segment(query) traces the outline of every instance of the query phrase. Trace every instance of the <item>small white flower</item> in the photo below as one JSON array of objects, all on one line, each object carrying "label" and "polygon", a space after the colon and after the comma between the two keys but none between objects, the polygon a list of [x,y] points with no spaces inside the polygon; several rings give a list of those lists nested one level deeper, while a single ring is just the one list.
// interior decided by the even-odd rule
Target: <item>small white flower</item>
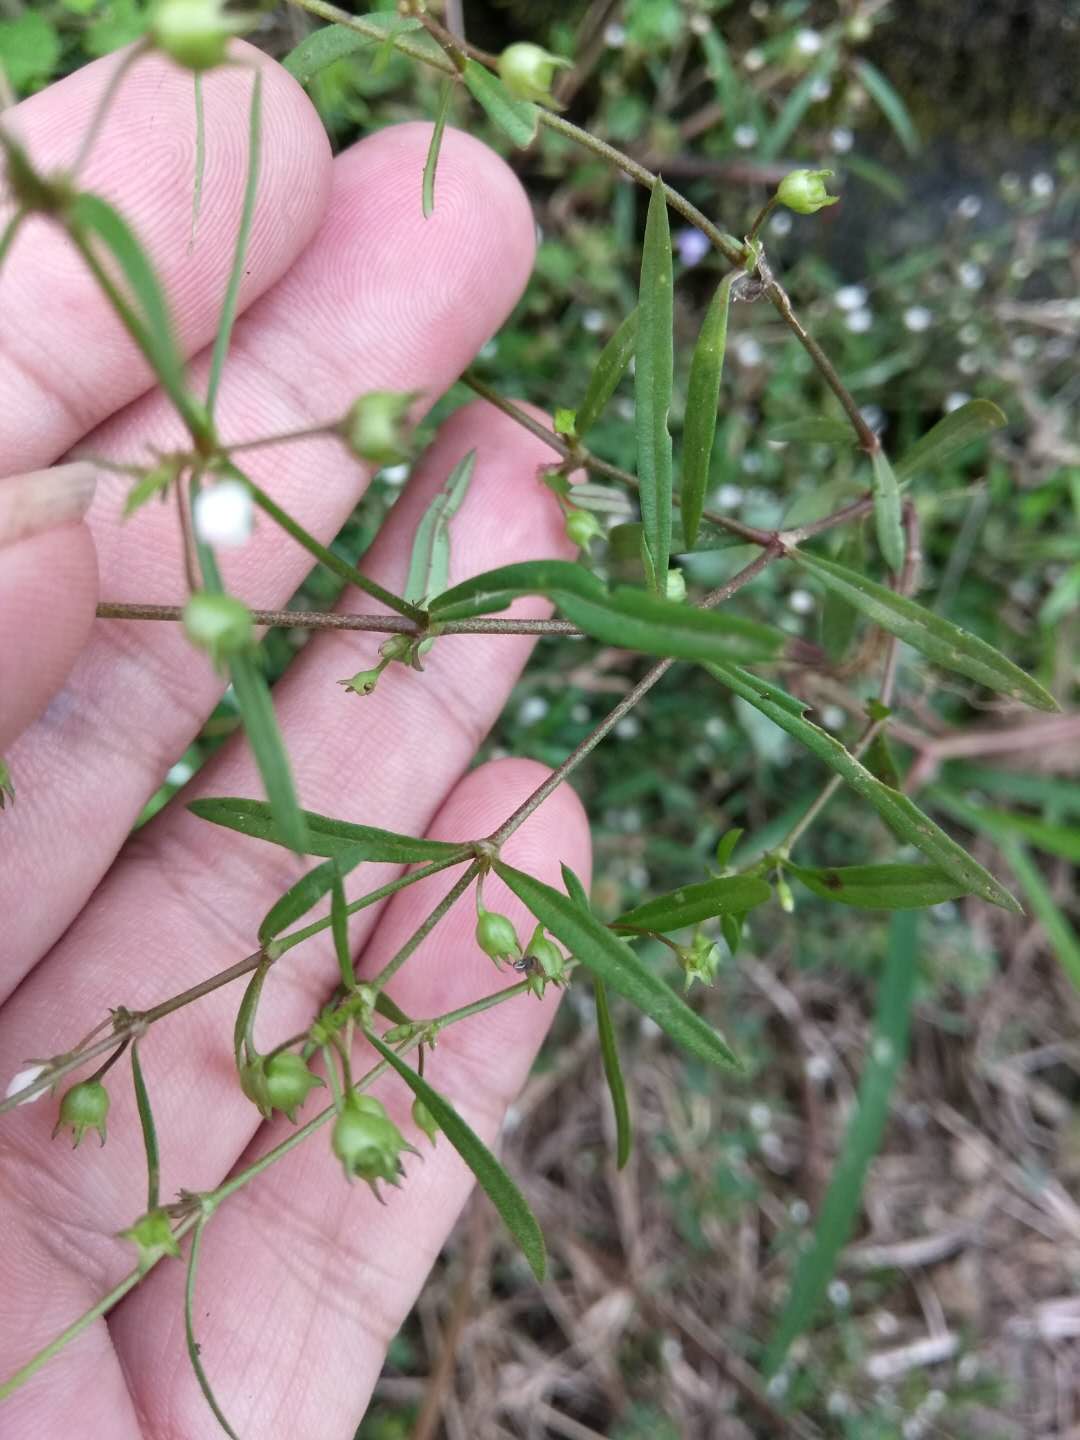
[{"label": "small white flower", "polygon": [[969,402],[972,397],[967,392],[959,391],[955,391],[946,396],[943,406],[945,413],[950,413],[958,409]]},{"label": "small white flower", "polygon": [[981,363],[978,356],[971,352],[963,352],[958,359],[957,367],[961,374],[969,377],[978,373],[981,367]]},{"label": "small white flower", "polygon": [[810,88],[810,96],[813,101],[820,102],[828,98],[832,91],[832,82],[826,77],[822,76],[815,79]]},{"label": "small white flower", "polygon": [[765,64],[765,55],[760,49],[752,48],[745,52],[743,59],[743,64],[746,69],[751,72],[755,72],[763,68]]},{"label": "small white flower", "polygon": [[843,728],[847,718],[846,713],[841,707],[834,705],[826,705],[821,712],[821,718],[824,729],[835,731]]},{"label": "small white flower", "polygon": [[810,1209],[808,1204],[803,1199],[795,1199],[789,1206],[789,1217],[794,1224],[801,1226],[806,1224],[810,1217]]},{"label": "small white flower", "polygon": [[636,739],[641,732],[641,722],[635,715],[628,715],[615,724],[613,732],[617,738],[625,740]]},{"label": "small white flower", "polygon": [[738,363],[749,368],[755,367],[761,363],[764,353],[762,347],[758,341],[752,337],[747,336],[739,339],[735,345],[735,355]]},{"label": "small white flower", "polygon": [[903,323],[908,330],[915,333],[919,333],[928,329],[932,323],[932,312],[925,306],[915,305],[907,308],[903,315]]},{"label": "small white flower", "polygon": [[675,243],[682,263],[688,267],[696,266],[710,252],[710,242],[703,232],[695,228],[685,227],[676,232]]},{"label": "small white flower", "polygon": [[805,28],[798,31],[795,37],[795,47],[800,54],[810,56],[820,53],[823,43],[822,35],[814,29]]},{"label": "small white flower", "polygon": [[789,1378],[785,1372],[781,1371],[771,1377],[766,1386],[767,1392],[771,1398],[776,1399],[782,1398],[787,1392],[789,1385]]},{"label": "small white flower", "polygon": [[827,1080],[831,1073],[831,1065],[828,1057],[820,1052],[815,1052],[808,1057],[806,1064],[806,1075],[813,1083],[822,1084]]},{"label": "small white flower", "polygon": [[859,310],[865,306],[869,297],[867,289],[863,285],[854,284],[841,287],[835,292],[834,301],[838,308],[845,311]]},{"label": "small white flower", "polygon": [[846,1283],[841,1280],[834,1280],[829,1283],[827,1294],[831,1303],[838,1308],[845,1307],[850,1303],[850,1290]]},{"label": "small white flower", "polygon": [[760,473],[763,467],[763,459],[761,455],[754,451],[745,451],[742,457],[740,464],[743,472],[749,474],[755,474]]},{"label": "small white flower", "polygon": [[815,609],[815,601],[813,596],[808,590],[796,589],[788,596],[788,605],[796,614],[809,614]]},{"label": "small white flower", "polygon": [[871,311],[867,309],[856,309],[847,314],[845,321],[846,326],[850,332],[858,334],[867,333],[873,326],[873,316]]},{"label": "small white flower", "polygon": [[835,1417],[841,1417],[851,1413],[852,1403],[847,1393],[839,1390],[833,1390],[828,1396],[826,1404],[827,1413]]},{"label": "small white flower", "polygon": [[854,142],[854,134],[848,127],[835,127],[829,133],[829,144],[834,153],[846,153],[852,149]]},{"label": "small white flower", "polygon": [[1011,346],[1012,352],[1018,359],[1027,360],[1033,359],[1038,351],[1038,342],[1034,336],[1025,334],[1016,337]]},{"label": "small white flower", "polygon": [[238,549],[250,539],[254,524],[254,507],[249,488],[241,482],[227,479],[200,491],[194,503],[194,523],[197,536],[204,544]]},{"label": "small white flower", "polygon": [[625,27],[616,21],[607,25],[603,33],[604,44],[609,48],[620,49],[625,45],[627,34]]},{"label": "small white flower", "polygon": [[481,347],[477,354],[477,358],[485,361],[494,359],[497,355],[498,351],[498,339],[495,336]]},{"label": "small white flower", "polygon": [[606,322],[603,311],[591,307],[585,311],[582,317],[583,328],[589,333],[596,334],[604,330]]},{"label": "small white flower", "polygon": [[868,404],[860,408],[860,413],[863,419],[870,429],[877,433],[883,428],[885,420],[885,414],[880,406],[873,404]]},{"label": "small white flower", "polygon": [[758,132],[756,127],[748,123],[743,123],[735,127],[732,137],[736,146],[743,149],[751,149],[758,141]]},{"label": "small white flower", "polygon": [[1038,172],[1031,177],[1030,185],[1031,193],[1035,198],[1045,199],[1052,195],[1055,188],[1054,176],[1047,172]]},{"label": "small white flower", "polygon": [[890,1064],[893,1060],[895,1052],[893,1044],[886,1037],[880,1036],[874,1040],[872,1047],[872,1057],[875,1063],[882,1065]]},{"label": "small white flower", "polygon": [[750,1124],[755,1130],[762,1131],[766,1130],[771,1121],[771,1111],[768,1105],[760,1101],[751,1105],[749,1115]]},{"label": "small white flower", "polygon": [[966,220],[974,219],[981,211],[983,202],[979,196],[972,194],[968,194],[961,198],[957,206],[957,212],[960,217]]},{"label": "small white flower", "polygon": [[[9,1099],[33,1083],[44,1073],[46,1066],[37,1063],[19,1071],[11,1078],[5,1093],[5,1099]],[[43,1089],[18,1103],[22,1104],[34,1103],[47,1093],[47,1089]]]},{"label": "small white flower", "polygon": [[404,484],[410,474],[410,465],[406,462],[384,468],[381,473],[381,478],[384,482],[395,486]]},{"label": "small white flower", "polygon": [[521,724],[528,725],[534,724],[546,715],[549,708],[548,702],[543,696],[529,696],[522,702],[518,712],[518,719]]},{"label": "small white flower", "polygon": [[769,223],[769,231],[776,236],[784,236],[791,232],[792,226],[792,215],[786,210],[780,210],[774,214]]},{"label": "small white flower", "polygon": [[984,282],[985,274],[981,266],[973,261],[965,261],[958,267],[958,276],[963,287],[969,290],[977,290],[981,288]]},{"label": "small white flower", "polygon": [[166,778],[167,783],[178,786],[185,784],[194,774],[194,767],[190,762],[181,760],[174,764],[167,773]]},{"label": "small white flower", "polygon": [[734,484],[724,484],[719,487],[715,496],[715,503],[719,509],[728,510],[737,508],[742,502],[744,498],[744,491],[742,487]]}]

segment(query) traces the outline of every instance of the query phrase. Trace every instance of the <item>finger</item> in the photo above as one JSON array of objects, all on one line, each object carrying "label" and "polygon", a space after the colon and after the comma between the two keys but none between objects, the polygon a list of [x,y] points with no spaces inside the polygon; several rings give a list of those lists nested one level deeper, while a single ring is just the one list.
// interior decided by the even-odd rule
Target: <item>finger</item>
[{"label": "finger", "polygon": [[89,632],[97,596],[96,558],[88,529],[80,523],[93,495],[94,471],[88,464],[72,464],[0,482],[0,754],[42,710],[66,677]]},{"label": "finger", "polygon": [[[391,1338],[405,1318],[469,1193],[473,1176],[443,1135],[432,1150],[410,1120],[412,1093],[395,1076],[378,1082],[374,1090],[408,1140],[421,1149],[424,1163],[405,1155],[407,1177],[381,1207],[364,1184],[347,1185],[324,1128],[224,1204],[205,1234],[197,1295],[200,1353],[225,1414],[239,1434],[286,1434],[299,1440],[347,1440],[365,1409]],[[445,1030],[428,1058],[424,1074],[488,1145],[494,1144],[507,1106],[520,1089],[558,1003],[550,991],[541,1003],[527,994]],[[214,1423],[194,1379],[177,1354],[176,1316],[183,1303],[180,1266],[162,1268],[114,1315],[111,1330],[139,1408],[154,1434],[168,1423],[191,1440],[212,1436]],[[411,1016],[432,1017],[505,987],[514,977],[500,977],[474,943],[475,913],[471,896],[460,901],[391,983],[395,998]],[[507,861],[558,887],[560,861],[565,861],[588,883],[589,847],[587,819],[573,790],[563,786],[505,846]],[[430,830],[437,839],[490,833],[549,773],[534,762],[509,760],[486,766],[460,783]],[[392,956],[450,887],[445,876],[435,876],[394,898],[362,963],[369,977]],[[485,883],[485,904],[511,916],[524,945],[534,923],[514,896],[490,876]],[[286,1120],[265,1125],[242,1161],[252,1163],[291,1132]],[[369,1047],[359,1047],[356,1062],[362,1070],[376,1059]]]},{"label": "finger", "polygon": [[[0,1074],[8,1075],[71,1035],[72,1015],[97,1018],[119,1003],[137,1012],[227,967],[252,949],[261,915],[303,866],[285,852],[199,822],[178,806],[136,836],[84,914],[4,1007],[0,1027]],[[528,637],[472,636],[441,638],[428,657],[424,676],[399,667],[392,683],[362,702],[333,684],[358,658],[336,637],[313,641],[280,687],[279,714],[291,749],[299,752],[300,795],[309,807],[420,835],[470,761],[480,736],[497,715],[530,648]],[[119,1069],[110,1085],[109,1146],[103,1151],[49,1144],[49,1106],[26,1106],[4,1117],[0,1132],[7,1196],[0,1196],[0,1222],[11,1242],[0,1248],[0,1293],[12,1295],[11,1312],[22,1317],[18,1331],[7,1334],[0,1306],[0,1351],[18,1364],[121,1278],[132,1258],[112,1237],[137,1213],[144,1160],[135,1108]],[[369,573],[387,585],[401,584],[417,520],[455,460],[471,447],[478,451],[473,483],[453,523],[452,577],[458,579],[483,567],[558,552],[565,544],[558,505],[534,473],[545,447],[492,408],[474,404],[452,418],[373,548]],[[173,1015],[143,1041],[141,1056],[161,1135],[163,1195],[217,1185],[250,1140],[259,1117],[238,1090],[228,1038],[240,996],[233,986]],[[270,976],[260,1010],[260,1033],[272,1042],[308,1024],[333,984],[338,967],[324,935],[304,944]],[[251,793],[256,782],[249,753],[240,743],[227,747],[194,788],[201,793]],[[62,1416],[52,1414],[48,1371],[28,1385],[59,1430]],[[388,867],[364,866],[354,882],[374,889],[393,874]],[[374,912],[357,915],[356,940],[368,932]],[[77,1237],[77,1244],[56,1246],[56,1226]],[[30,1323],[28,1293],[39,1307]]]},{"label": "finger", "polygon": [[[441,154],[439,201],[433,218],[424,220],[417,195],[431,127],[405,124],[367,138],[335,163],[334,191],[325,226],[289,275],[240,322],[217,408],[223,437],[251,437],[285,431],[342,414],[356,394],[375,389],[423,390],[428,404],[449,386],[514,305],[531,267],[535,230],[526,198],[511,170],[485,147],[462,133],[446,131]],[[142,807],[217,702],[223,682],[175,626],[101,622],[65,691],[65,706],[28,734],[15,754],[27,798],[10,833],[11,864],[0,873],[0,901],[15,917],[10,963],[28,967],[65,928],[107,868]],[[103,475],[90,519],[99,553],[102,597],[111,600],[176,600],[185,593],[174,507],[146,506],[125,526],[121,517],[126,486]],[[365,474],[339,443],[325,439],[251,454],[249,471],[307,528],[327,541],[338,531],[365,485]],[[266,522],[224,568],[228,585],[255,605],[283,605],[307,572],[311,557]],[[147,444],[176,445],[176,420],[160,397],[146,398],[92,437],[93,448],[114,455],[145,457]],[[80,833],[86,841],[67,856],[47,896],[31,882],[53,858],[57,833]]]},{"label": "finger", "polygon": [[[125,79],[78,183],[105,196],[130,223],[155,265],[170,302],[183,353],[194,353],[213,337],[231,265],[248,161],[248,112],[255,64],[264,74],[264,122],[259,195],[240,295],[242,309],[274,283],[308,243],[326,209],[331,161],[321,122],[298,84],[282,69],[249,45],[236,46],[242,64],[210,72],[204,78],[206,167],[203,211],[190,249],[196,137],[193,76],[158,56],[138,60]],[[0,474],[47,465],[108,416],[149,388],[152,374],[59,226],[37,217],[24,221],[0,276]],[[4,114],[4,126],[23,144],[36,168],[46,173],[71,166],[105,88],[126,55],[122,53],[92,63]],[[0,181],[0,232],[12,211]]]}]

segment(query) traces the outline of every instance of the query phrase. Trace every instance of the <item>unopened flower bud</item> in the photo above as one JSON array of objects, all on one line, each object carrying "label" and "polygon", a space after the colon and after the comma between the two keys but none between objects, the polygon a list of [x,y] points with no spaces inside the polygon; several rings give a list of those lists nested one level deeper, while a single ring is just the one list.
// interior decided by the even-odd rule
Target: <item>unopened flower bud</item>
[{"label": "unopened flower bud", "polygon": [[426,1135],[433,1147],[440,1129],[439,1125],[423,1101],[416,1099],[412,1107],[412,1118],[415,1125]]},{"label": "unopened flower bud", "polygon": [[358,457],[380,467],[403,462],[408,458],[405,429],[409,410],[416,394],[385,391],[373,391],[360,396],[351,407],[343,423],[343,432],[350,447]]},{"label": "unopened flower bud", "polygon": [[666,579],[666,598],[670,601],[680,603],[685,601],[687,593],[686,583],[683,571],[678,568],[673,568],[668,571]]},{"label": "unopened flower bud", "polygon": [[824,181],[833,175],[834,171],[826,169],[814,171],[801,169],[789,172],[779,184],[776,195],[779,202],[800,214],[811,214],[827,206],[837,203],[839,197],[828,195]]},{"label": "unopened flower bud", "polygon": [[67,1091],[61,1100],[59,1118],[53,1132],[53,1139],[64,1127],[71,1126],[74,1136],[74,1146],[78,1146],[87,1128],[97,1129],[102,1146],[106,1140],[106,1123],[109,1107],[109,1096],[103,1084],[96,1079],[77,1083]]},{"label": "unopened flower bud", "polygon": [[367,1182],[381,1201],[377,1183],[381,1179],[397,1187],[402,1172],[401,1155],[403,1151],[420,1154],[404,1137],[391,1120],[381,1102],[370,1096],[349,1094],[334,1124],[331,1143],[333,1152],[342,1163],[347,1179],[360,1178]]},{"label": "unopened flower bud", "polygon": [[513,97],[549,105],[554,103],[551,88],[556,69],[572,67],[572,61],[553,54],[532,43],[518,42],[507,47],[499,57],[498,67],[500,78]]},{"label": "unopened flower bud", "polygon": [[[37,1063],[15,1073],[7,1085],[4,1098],[8,1100],[35,1082],[45,1071],[47,1067],[43,1064]],[[30,1104],[42,1098],[46,1091],[47,1087],[20,1101],[20,1105]]]},{"label": "unopened flower bud", "polygon": [[502,961],[515,961],[521,954],[515,928],[507,916],[479,908],[475,936],[480,949],[495,961],[497,969]]},{"label": "unopened flower bud", "polygon": [[247,29],[247,23],[243,18],[226,14],[221,0],[159,0],[150,13],[150,36],[155,46],[180,66],[197,72],[212,68],[225,61],[229,39]]},{"label": "unopened flower bud", "polygon": [[362,696],[373,694],[383,670],[389,661],[385,661],[379,665],[370,669],[360,671],[348,679],[343,679],[337,682],[350,692]]},{"label": "unopened flower bud", "polygon": [[184,609],[183,620],[185,631],[194,644],[209,653],[212,663],[219,668],[226,657],[251,649],[255,643],[254,627],[250,611],[241,601],[230,595],[196,592],[189,599]]},{"label": "unopened flower bud", "polygon": [[679,947],[678,954],[680,962],[685,972],[685,989],[689,990],[694,980],[700,980],[706,984],[713,984],[720,962],[720,953],[718,947],[700,932],[696,932],[690,945]]},{"label": "unopened flower bud", "polygon": [[573,509],[567,516],[565,524],[566,533],[569,539],[581,549],[587,549],[592,540],[603,536],[603,529],[593,513],[582,509]]},{"label": "unopened flower bud", "polygon": [[120,1232],[120,1238],[130,1239],[138,1249],[138,1268],[144,1272],[165,1256],[180,1259],[180,1250],[168,1217],[164,1210],[159,1208],[147,1212],[129,1228]]}]

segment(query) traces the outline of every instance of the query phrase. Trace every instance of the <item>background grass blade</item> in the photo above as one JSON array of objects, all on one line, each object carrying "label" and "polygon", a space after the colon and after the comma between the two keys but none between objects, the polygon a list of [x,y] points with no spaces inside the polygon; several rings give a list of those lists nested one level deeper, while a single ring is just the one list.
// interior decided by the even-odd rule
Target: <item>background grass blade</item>
[{"label": "background grass blade", "polygon": [[1039,868],[1031,859],[1022,843],[1013,835],[999,837],[998,844],[1033,912],[1042,925],[1053,950],[1073,986],[1080,991],[1080,938],[1057,904]]},{"label": "background grass blade", "polygon": [[584,397],[575,415],[575,432],[581,438],[594,425],[614,393],[636,350],[639,313],[636,307],[620,324],[601,352],[589,380]]},{"label": "background grass blade", "polygon": [[862,58],[854,60],[854,69],[866,90],[887,120],[899,140],[909,155],[914,155],[919,149],[919,137],[909,113],[901,97],[882,73],[868,61]]},{"label": "background grass blade", "polygon": [[212,353],[206,403],[208,413],[212,416],[237,313],[239,293],[245,270],[247,251],[255,210],[261,162],[262,106],[262,71],[255,69],[249,115],[248,166],[240,220],[236,238],[233,261],[227,285]]},{"label": "background grass blade", "polygon": [[461,1117],[453,1106],[410,1066],[371,1031],[365,1031],[367,1038],[382,1058],[403,1080],[428,1109],[450,1142],[458,1152],[496,1208],[505,1225],[522,1250],[537,1280],[543,1280],[546,1268],[546,1248],[540,1226],[520,1190],[493,1154]]},{"label": "background grass blade", "polygon": [[763,1364],[764,1375],[771,1377],[780,1367],[794,1340],[810,1326],[826,1292],[840,1253],[852,1233],[868,1168],[881,1143],[891,1094],[906,1053],[912,1006],[918,973],[917,956],[917,917],[914,911],[897,912],[890,923],[887,955],[879,993],[872,1041],[860,1084],[857,1108],[847,1130],[814,1231],[813,1242],[797,1263],[789,1295],[767,1348]]},{"label": "background grass blade", "polygon": [[603,981],[594,976],[594,987],[598,1032],[604,1071],[612,1103],[616,1125],[616,1162],[618,1170],[624,1168],[631,1153],[633,1136],[627,1094],[619,1058],[616,1038],[608,1005],[606,987]]},{"label": "background grass blade", "polygon": [[894,468],[898,481],[906,481],[919,473],[941,467],[959,451],[1006,424],[1006,417],[998,406],[987,400],[977,399],[968,402],[946,415],[903,455]]},{"label": "background grass blade", "polygon": [[899,575],[903,568],[906,548],[903,529],[900,492],[894,471],[884,451],[879,448],[872,453],[874,513],[876,533],[881,554],[893,575]]},{"label": "background grass blade", "polygon": [[635,411],[641,510],[647,548],[651,558],[657,595],[665,594],[671,538],[672,472],[672,444],[668,425],[673,383],[673,259],[666,198],[662,181],[658,178],[652,188],[646,224],[640,279],[635,374]]}]

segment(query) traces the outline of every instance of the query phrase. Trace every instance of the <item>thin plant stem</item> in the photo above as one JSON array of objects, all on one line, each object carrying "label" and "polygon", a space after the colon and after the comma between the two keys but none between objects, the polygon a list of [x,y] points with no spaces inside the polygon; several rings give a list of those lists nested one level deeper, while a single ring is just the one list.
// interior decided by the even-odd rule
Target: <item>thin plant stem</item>
[{"label": "thin plant stem", "polygon": [[415,951],[453,906],[466,892],[480,873],[481,866],[478,860],[473,862],[405,943],[370,982],[371,989],[377,992],[383,988]]},{"label": "thin plant stem", "polygon": [[186,1277],[184,1315],[188,1355],[202,1394],[222,1429],[233,1440],[238,1440],[236,1433],[229,1424],[218,1402],[207,1377],[202,1363],[200,1348],[194,1334],[194,1308],[195,1290],[202,1235],[211,1214],[205,1210],[197,1218],[189,1252]]},{"label": "thin plant stem", "polygon": [[[406,634],[423,638],[423,631],[404,616],[312,611],[275,610],[254,610],[250,613],[256,625],[269,627]],[[442,635],[480,634],[581,636],[584,632],[572,623],[555,619],[506,620],[495,617],[479,617],[471,620],[444,622],[438,631]],[[149,605],[103,602],[97,606],[98,618],[159,622],[178,622],[183,620],[183,607],[172,605]]]},{"label": "thin plant stem", "polygon": [[111,75],[99,99],[82,140],[68,177],[71,182],[75,181],[88,158],[97,140],[123,80],[136,62],[149,52],[150,44],[144,39],[122,54]]}]

